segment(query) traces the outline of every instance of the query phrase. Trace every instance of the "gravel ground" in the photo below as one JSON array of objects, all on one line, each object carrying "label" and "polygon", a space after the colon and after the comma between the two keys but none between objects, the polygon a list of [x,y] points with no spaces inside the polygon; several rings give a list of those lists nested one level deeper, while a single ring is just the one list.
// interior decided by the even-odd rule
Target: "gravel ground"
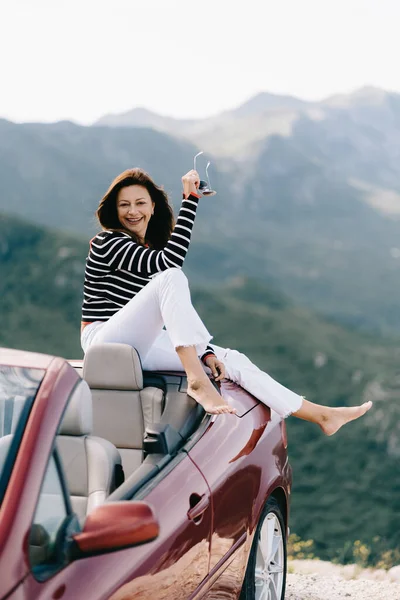
[{"label": "gravel ground", "polygon": [[348,580],[335,576],[327,577],[318,576],[289,574],[286,589],[285,600],[396,600],[400,600],[400,584],[392,582],[372,581],[362,579]]},{"label": "gravel ground", "polygon": [[294,561],[290,563],[286,589],[285,600],[400,600],[400,582],[393,580],[393,575],[384,571],[362,570],[355,568],[345,568],[320,561]]}]

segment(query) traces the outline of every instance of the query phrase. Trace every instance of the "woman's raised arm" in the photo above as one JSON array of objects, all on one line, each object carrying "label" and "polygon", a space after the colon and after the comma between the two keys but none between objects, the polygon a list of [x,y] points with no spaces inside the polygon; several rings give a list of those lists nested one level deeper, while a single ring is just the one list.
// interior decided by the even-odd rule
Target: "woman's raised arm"
[{"label": "woman's raised arm", "polygon": [[131,272],[139,276],[148,277],[172,267],[181,268],[187,253],[190,244],[191,236],[200,196],[196,193],[199,182],[199,177],[197,171],[191,171],[182,178],[183,188],[183,199],[174,229],[169,240],[163,250],[155,250],[147,248],[137,243],[126,233],[118,231],[104,231],[100,233],[93,239],[91,247],[91,260],[98,261],[102,266],[106,265],[112,270],[123,270]]}]

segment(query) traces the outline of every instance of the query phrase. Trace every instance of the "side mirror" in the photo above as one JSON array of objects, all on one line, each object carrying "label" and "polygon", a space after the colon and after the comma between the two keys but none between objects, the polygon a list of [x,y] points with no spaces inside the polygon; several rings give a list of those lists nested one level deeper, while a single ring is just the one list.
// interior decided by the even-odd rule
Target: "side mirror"
[{"label": "side mirror", "polygon": [[159,524],[150,505],[144,502],[134,501],[122,501],[102,505],[93,510],[86,519],[83,530],[79,533],[73,535],[73,539],[78,549],[78,554],[87,556],[88,554],[112,551],[140,544],[154,540],[159,535]]}]

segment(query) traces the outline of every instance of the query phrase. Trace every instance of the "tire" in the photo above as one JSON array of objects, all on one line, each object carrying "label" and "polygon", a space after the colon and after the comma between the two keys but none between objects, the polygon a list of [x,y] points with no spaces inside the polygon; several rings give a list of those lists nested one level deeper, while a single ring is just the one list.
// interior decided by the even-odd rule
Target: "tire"
[{"label": "tire", "polygon": [[[287,561],[286,528],[283,516],[278,503],[274,498],[269,498],[262,512],[254,537],[241,593],[240,600],[284,600],[286,583]],[[260,551],[264,547],[264,554]]]}]

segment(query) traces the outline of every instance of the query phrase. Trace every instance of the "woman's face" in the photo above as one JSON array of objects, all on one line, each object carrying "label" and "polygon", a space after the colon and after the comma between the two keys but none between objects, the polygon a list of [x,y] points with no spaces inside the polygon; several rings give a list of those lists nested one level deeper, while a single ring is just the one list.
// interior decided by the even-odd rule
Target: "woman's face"
[{"label": "woman's face", "polygon": [[122,227],[135,234],[142,242],[144,241],[149,221],[154,211],[155,204],[152,201],[149,193],[145,187],[138,185],[132,185],[123,188],[118,192],[117,201],[117,215]]}]

